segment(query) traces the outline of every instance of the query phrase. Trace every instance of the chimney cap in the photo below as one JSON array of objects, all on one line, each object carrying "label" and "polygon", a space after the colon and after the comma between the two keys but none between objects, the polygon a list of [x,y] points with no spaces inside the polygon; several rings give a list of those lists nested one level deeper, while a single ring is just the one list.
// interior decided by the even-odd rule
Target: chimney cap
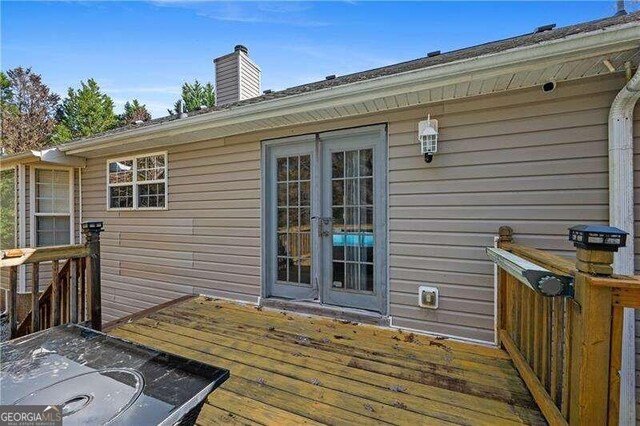
[{"label": "chimney cap", "polygon": [[248,49],[246,46],[239,44],[235,46],[234,49],[235,52],[239,52],[237,51],[243,52],[248,55]]}]

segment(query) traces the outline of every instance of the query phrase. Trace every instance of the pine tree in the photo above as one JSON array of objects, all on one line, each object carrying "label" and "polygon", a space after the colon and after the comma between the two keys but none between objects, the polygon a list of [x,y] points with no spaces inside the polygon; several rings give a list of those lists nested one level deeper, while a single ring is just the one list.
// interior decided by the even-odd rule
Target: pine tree
[{"label": "pine tree", "polygon": [[81,81],[81,87],[75,91],[72,87],[68,89],[67,98],[65,98],[59,112],[60,123],[62,127],[56,130],[56,139],[64,140],[64,138],[76,139],[93,135],[114,128],[118,123],[118,116],[113,112],[114,107],[113,100],[107,95],[101,92],[99,86],[95,80],[89,79],[86,83]]},{"label": "pine tree", "polygon": [[148,121],[152,118],[145,105],[140,103],[137,99],[133,99],[131,102],[127,101],[124,106],[124,113],[119,116],[120,124],[125,125],[133,124],[138,121]]},{"label": "pine tree", "polygon": [[179,113],[179,107],[182,103],[184,113],[197,110],[203,107],[209,108],[215,106],[215,92],[213,84],[209,82],[203,85],[197,80],[192,83],[183,83],[182,90],[181,99],[174,104],[174,109],[168,111],[171,115]]}]

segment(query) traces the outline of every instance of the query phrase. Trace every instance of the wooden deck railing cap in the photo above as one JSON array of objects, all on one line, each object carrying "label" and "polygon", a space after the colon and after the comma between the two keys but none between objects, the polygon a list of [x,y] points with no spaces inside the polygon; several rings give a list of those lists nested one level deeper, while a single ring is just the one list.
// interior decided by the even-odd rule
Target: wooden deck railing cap
[{"label": "wooden deck railing cap", "polygon": [[[100,248],[100,233],[103,229],[103,223],[99,221],[89,221],[82,224],[87,244],[45,247],[13,249],[0,252],[0,269],[9,268],[8,305],[9,338],[18,337],[69,322],[75,323],[89,321],[94,329],[100,330],[102,324],[101,305]],[[18,324],[18,314],[17,298],[21,297],[17,290],[17,277],[18,267],[31,263],[31,310],[21,317]],[[52,279],[44,291],[40,291],[40,266],[41,262],[51,262]]]}]

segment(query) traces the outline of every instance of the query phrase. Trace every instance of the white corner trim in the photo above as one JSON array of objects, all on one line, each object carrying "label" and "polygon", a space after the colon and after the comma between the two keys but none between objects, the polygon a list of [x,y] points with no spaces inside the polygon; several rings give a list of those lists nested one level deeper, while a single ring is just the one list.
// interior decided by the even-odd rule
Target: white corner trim
[{"label": "white corner trim", "polygon": [[[493,294],[494,300],[494,339],[494,343],[497,347],[499,343],[500,324],[498,322],[498,307],[499,299],[498,301],[499,287],[499,271],[497,262],[493,262],[493,278],[494,290]],[[493,239],[495,243],[492,245],[496,248],[500,247],[499,246],[500,237],[496,235]]]},{"label": "white corner trim", "polygon": [[[623,275],[635,275],[634,225],[633,138],[633,116],[634,108],[640,96],[640,71],[639,69],[618,94],[611,105],[608,124],[609,140],[609,208],[610,224],[629,233],[626,247],[620,249],[614,256],[614,272]],[[635,334],[635,314],[633,309],[625,308],[623,318],[621,368],[620,373],[620,401],[619,424],[626,426],[635,425],[636,419]]]},{"label": "white corner trim", "polygon": [[[18,231],[18,247],[22,248],[26,248],[26,166],[23,164],[18,164],[18,198],[19,196],[18,217],[19,224]],[[19,291],[26,291],[26,265],[20,265],[19,270]]]}]

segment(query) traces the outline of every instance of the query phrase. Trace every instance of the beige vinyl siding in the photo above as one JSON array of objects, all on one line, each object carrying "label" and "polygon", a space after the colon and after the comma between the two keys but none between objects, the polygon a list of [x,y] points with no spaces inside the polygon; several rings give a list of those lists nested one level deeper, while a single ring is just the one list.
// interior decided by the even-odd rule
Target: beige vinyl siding
[{"label": "beige vinyl siding", "polygon": [[[389,179],[390,183],[390,260],[391,314],[396,325],[474,339],[493,341],[493,266],[487,259],[483,248],[492,245],[499,226],[508,225],[514,228],[516,241],[564,255],[573,256],[573,249],[566,239],[567,228],[578,223],[608,223],[607,120],[610,103],[624,82],[618,78],[601,79],[561,85],[552,94],[544,94],[538,89],[524,90],[502,95],[446,103],[425,109],[440,121],[440,147],[431,164],[427,164],[417,155],[415,119],[390,123]],[[440,289],[440,306],[438,310],[427,310],[416,307],[418,285],[433,285]]]},{"label": "beige vinyl siding", "polygon": [[221,105],[227,103],[237,101],[239,98],[239,75],[238,54],[231,54],[217,60],[216,65],[216,103]]},{"label": "beige vinyl siding", "polygon": [[243,54],[239,54],[240,83],[239,94],[241,100],[256,97],[260,95],[260,70],[250,59]]},{"label": "beige vinyl siding", "polygon": [[[424,107],[189,144],[169,148],[169,208],[165,211],[106,212],[105,158],[89,159],[87,169],[83,171],[83,217],[105,220],[103,247],[103,296],[105,320],[114,319],[185,294],[198,293],[255,301],[260,294],[260,140],[379,123],[389,123],[389,309],[394,325],[467,338],[493,341],[493,269],[484,252],[501,225],[513,226],[518,242],[570,256],[574,250],[566,240],[567,227],[580,223],[604,223],[608,222],[607,121],[609,105],[625,80],[619,74],[562,84],[552,93],[544,93],[538,88],[437,103]],[[440,121],[440,146],[431,165],[424,163],[417,141],[417,123],[429,113]],[[437,311],[417,307],[417,287],[432,284],[440,289],[440,307]]]},{"label": "beige vinyl siding", "polygon": [[105,186],[106,158],[88,160],[88,168],[83,171],[83,217],[101,218],[106,222],[102,242],[103,308],[106,321],[188,294],[210,294],[255,302],[260,293],[260,223],[259,140],[247,143],[225,144],[221,141],[211,141],[172,148],[168,154],[168,211],[131,211],[105,212],[106,199]]}]

